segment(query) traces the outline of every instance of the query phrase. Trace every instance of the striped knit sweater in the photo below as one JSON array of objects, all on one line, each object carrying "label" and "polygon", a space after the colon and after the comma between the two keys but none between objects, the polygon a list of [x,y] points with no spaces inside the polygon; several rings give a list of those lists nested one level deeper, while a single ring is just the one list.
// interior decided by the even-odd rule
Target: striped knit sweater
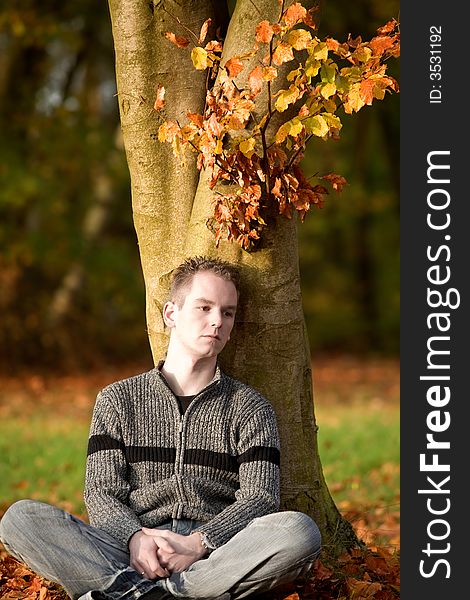
[{"label": "striped knit sweater", "polygon": [[91,424],[85,482],[85,502],[91,524],[107,532],[126,546],[133,534],[142,527],[155,527],[172,518],[196,519],[206,523],[198,529],[206,533],[209,542],[214,548],[224,544],[254,518],[277,510],[279,506],[279,439],[275,414],[267,400],[252,388],[225,375],[217,368],[214,378],[193,400],[182,417],[179,411],[177,400],[157,368],[146,373],[109,385],[98,394]]}]

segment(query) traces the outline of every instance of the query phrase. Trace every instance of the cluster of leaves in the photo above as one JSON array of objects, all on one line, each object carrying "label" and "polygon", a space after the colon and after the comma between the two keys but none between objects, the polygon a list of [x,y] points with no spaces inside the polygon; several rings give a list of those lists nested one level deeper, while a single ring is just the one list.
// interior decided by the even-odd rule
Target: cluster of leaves
[{"label": "cluster of leaves", "polygon": [[[171,143],[177,156],[181,156],[186,146],[197,152],[198,169],[209,169],[211,190],[219,182],[231,184],[226,193],[216,192],[213,226],[217,245],[221,239],[235,240],[246,250],[251,249],[263,230],[268,207],[274,205],[280,214],[290,218],[296,210],[302,221],[312,206],[322,207],[328,189],[320,183],[312,184],[302,171],[299,165],[311,137],[338,140],[342,122],[336,113],[342,108],[346,114],[352,114],[377,99],[383,99],[387,91],[398,91],[398,83],[385,73],[387,58],[399,56],[399,24],[393,19],[377,31],[377,36],[367,43],[359,37],[340,43],[332,37],[322,41],[315,36],[315,23],[310,12],[297,1],[284,10],[284,2],[280,2],[281,10],[278,22],[261,21],[256,27],[255,35],[256,43],[251,53],[230,58],[221,66],[222,42],[214,39],[203,46],[208,28],[208,21],[204,24],[191,53],[193,65],[198,70],[209,70],[213,84],[207,91],[203,114],[188,114],[188,122],[184,125],[168,120],[159,127],[159,141]],[[246,61],[256,55],[264,45],[267,55],[248,73],[246,87],[239,87],[237,78],[244,69]],[[273,92],[273,84],[280,75],[279,68],[293,60],[297,66],[286,74],[289,87]],[[292,108],[296,115],[286,119],[268,139],[267,130],[274,116],[284,112]],[[326,182],[339,192],[347,182],[342,176],[331,173],[315,177]],[[176,47],[185,48],[191,43],[188,38],[169,32],[165,35]],[[165,89],[158,85],[155,110],[163,109]]]},{"label": "cluster of leaves", "polygon": [[6,556],[0,563],[0,599],[3,600],[67,600],[68,596],[61,586],[46,580],[39,576],[23,565],[19,563],[12,557]]}]

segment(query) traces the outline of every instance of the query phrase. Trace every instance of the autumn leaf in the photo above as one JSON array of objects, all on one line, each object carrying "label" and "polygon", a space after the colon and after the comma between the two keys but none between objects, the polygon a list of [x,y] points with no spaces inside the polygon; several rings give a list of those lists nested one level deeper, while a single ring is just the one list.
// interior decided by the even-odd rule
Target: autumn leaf
[{"label": "autumn leaf", "polygon": [[242,153],[248,158],[251,158],[255,151],[255,147],[256,141],[253,137],[250,137],[239,144],[239,148]]},{"label": "autumn leaf", "polygon": [[160,142],[173,142],[175,138],[180,132],[180,128],[176,122],[171,121],[167,121],[160,125],[158,131],[158,138]]},{"label": "autumn leaf", "polygon": [[344,104],[344,109],[347,114],[350,114],[354,112],[358,112],[364,105],[365,103],[361,96],[360,89],[360,83],[352,85],[347,95],[347,98]]},{"label": "autumn leaf", "polygon": [[221,53],[223,49],[223,46],[221,42],[216,40],[212,40],[208,42],[204,48],[208,53],[210,52],[214,52]]},{"label": "autumn leaf", "polygon": [[244,64],[236,57],[234,57],[226,62],[225,65],[226,70],[227,69],[228,73],[231,78],[235,77],[243,70],[244,66]]},{"label": "autumn leaf", "polygon": [[262,43],[269,43],[273,36],[273,30],[271,25],[268,20],[263,20],[257,25],[256,30],[256,41]]},{"label": "autumn leaf", "polygon": [[286,90],[282,90],[279,94],[275,103],[275,107],[278,112],[282,112],[286,110],[290,104],[294,103],[298,98],[300,93],[298,88],[294,85],[292,85]]},{"label": "autumn leaf", "polygon": [[305,74],[309,77],[315,77],[318,73],[320,70],[322,62],[316,59],[314,59],[311,55],[307,60],[305,66]]},{"label": "autumn leaf", "polygon": [[372,55],[372,51],[368,46],[362,45],[357,48],[356,49],[351,56],[351,60],[355,62],[360,62],[365,63],[370,60],[370,59]]},{"label": "autumn leaf", "polygon": [[393,19],[389,21],[383,26],[376,30],[380,35],[389,33],[394,30],[398,23],[395,19]]},{"label": "autumn leaf", "polygon": [[170,32],[165,32],[164,35],[169,41],[179,48],[186,48],[189,44],[189,40],[186,38],[182,36],[176,36],[174,33]]},{"label": "autumn leaf", "polygon": [[276,68],[271,66],[267,66],[263,67],[263,79],[270,82],[274,81],[277,77],[278,76],[278,72]]},{"label": "autumn leaf", "polygon": [[264,69],[258,64],[250,73],[248,79],[248,84],[251,91],[253,95],[253,97],[259,94],[260,90],[261,91],[264,79]]},{"label": "autumn leaf", "polygon": [[197,113],[187,113],[187,117],[196,125],[200,128],[204,127],[203,126],[203,116]]},{"label": "autumn leaf", "polygon": [[307,16],[307,10],[300,3],[296,2],[289,7],[285,12],[283,16],[284,21],[289,28],[293,26],[300,21],[303,21]]},{"label": "autumn leaf", "polygon": [[394,40],[389,36],[376,36],[370,41],[369,45],[371,49],[374,56],[381,56],[385,50],[393,46]]},{"label": "autumn leaf", "polygon": [[204,21],[204,22],[201,28],[198,40],[198,44],[202,44],[206,38],[208,30],[209,27],[213,20],[209,18]]},{"label": "autumn leaf", "polygon": [[315,115],[315,116],[308,118],[303,121],[305,128],[306,132],[314,135],[318,137],[324,137],[328,133],[329,129],[328,125],[325,120],[321,115]]},{"label": "autumn leaf", "polygon": [[194,67],[198,70],[205,70],[209,66],[211,66],[212,62],[208,55],[208,52],[204,48],[200,47],[194,47],[191,53],[191,57]]},{"label": "autumn leaf", "polygon": [[165,90],[164,86],[159,84],[157,87],[156,100],[155,98],[154,108],[156,111],[160,110],[164,107],[165,103],[164,97],[165,95]]},{"label": "autumn leaf", "polygon": [[299,51],[307,48],[312,39],[311,33],[304,29],[299,28],[291,31],[288,36],[288,42],[294,49]]},{"label": "autumn leaf", "polygon": [[217,117],[215,113],[212,113],[208,121],[207,122],[207,130],[213,135],[217,137],[219,137],[223,131],[223,127],[221,123],[217,120]]},{"label": "autumn leaf", "polygon": [[282,65],[284,63],[294,59],[293,50],[291,45],[284,42],[279,43],[274,52],[272,58],[273,63],[278,66]]},{"label": "autumn leaf", "polygon": [[330,173],[321,177],[321,179],[328,181],[337,192],[341,192],[344,186],[347,185],[347,180],[343,177],[334,173]]},{"label": "autumn leaf", "polygon": [[314,59],[319,60],[327,60],[328,56],[328,44],[325,42],[319,42],[309,50],[309,55],[313,57]]}]

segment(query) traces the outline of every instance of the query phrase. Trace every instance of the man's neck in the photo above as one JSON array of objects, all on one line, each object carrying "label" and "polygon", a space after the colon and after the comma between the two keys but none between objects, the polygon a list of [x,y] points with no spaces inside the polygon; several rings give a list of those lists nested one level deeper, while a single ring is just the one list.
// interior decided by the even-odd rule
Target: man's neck
[{"label": "man's neck", "polygon": [[217,357],[206,358],[197,360],[174,352],[169,348],[163,365],[161,371],[171,388],[176,395],[185,396],[194,395],[198,393],[208,385],[213,378],[215,373],[217,362]]}]

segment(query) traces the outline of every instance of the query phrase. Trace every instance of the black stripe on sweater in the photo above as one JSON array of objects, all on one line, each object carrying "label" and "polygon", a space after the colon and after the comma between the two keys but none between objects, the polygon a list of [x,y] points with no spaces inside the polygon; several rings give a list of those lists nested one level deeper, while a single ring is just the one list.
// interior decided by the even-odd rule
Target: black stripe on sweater
[{"label": "black stripe on sweater", "polygon": [[184,463],[188,464],[204,466],[235,473],[238,473],[238,465],[236,457],[233,456],[227,453],[222,453],[209,450],[195,449],[186,449],[184,453]]},{"label": "black stripe on sweater", "polygon": [[105,450],[112,450],[117,449],[124,450],[124,445],[120,441],[115,439],[108,435],[94,435],[89,438],[88,446],[88,450],[87,452],[88,456],[97,452]]},{"label": "black stripe on sweater", "polygon": [[174,463],[176,459],[176,448],[157,447],[135,446],[131,446],[125,448],[126,458],[129,463],[147,462],[166,463]]},{"label": "black stripe on sweater", "polygon": [[270,462],[278,466],[280,465],[280,453],[278,449],[274,447],[255,446],[250,448],[246,451],[237,457],[238,463],[240,464],[250,462],[259,461]]}]

